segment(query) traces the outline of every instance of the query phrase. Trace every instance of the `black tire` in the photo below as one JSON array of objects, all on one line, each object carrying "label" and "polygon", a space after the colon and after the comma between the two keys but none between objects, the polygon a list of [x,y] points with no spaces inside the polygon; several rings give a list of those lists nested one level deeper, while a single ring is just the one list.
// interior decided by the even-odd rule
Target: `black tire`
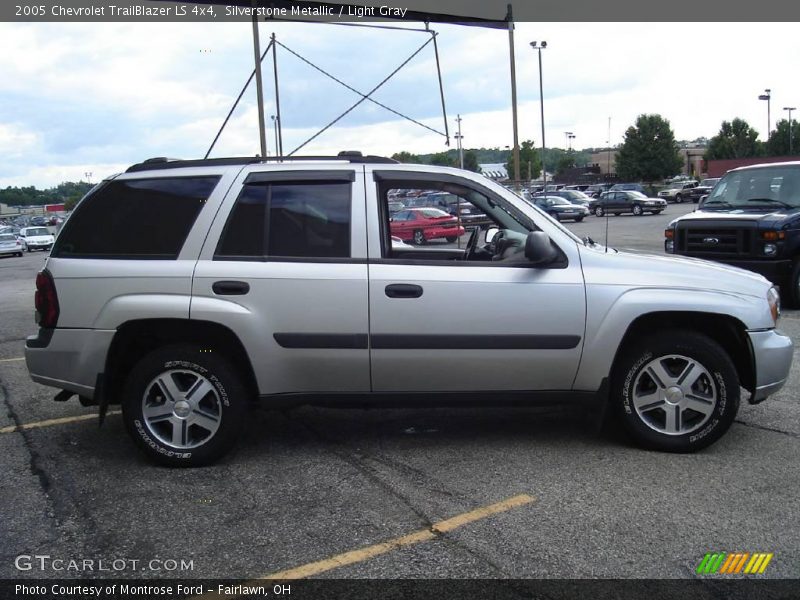
[{"label": "black tire", "polygon": [[599,206],[596,206],[594,210],[594,214],[598,217],[603,217],[604,215],[604,211],[603,207]]},{"label": "black tire", "polygon": [[683,202],[683,198],[681,194],[677,194],[675,197],[675,203],[681,204]]},{"label": "black tire", "polygon": [[577,223],[579,223],[583,221],[584,217],[577,217],[573,220]]},{"label": "black tire", "polygon": [[555,212],[550,212],[552,213],[549,213],[551,217],[557,221],[560,221],[560,218],[559,213]]},{"label": "black tire", "polygon": [[[738,410],[740,398],[740,385],[734,365],[726,351],[712,339],[700,333],[681,329],[669,331],[663,331],[635,341],[621,351],[613,367],[610,403],[617,420],[638,445],[655,450],[671,452],[693,452],[709,446],[719,439],[731,426]],[[716,398],[707,417],[696,422],[696,429],[692,429],[691,413],[684,412],[676,422],[689,426],[687,433],[678,433],[670,434],[658,431],[656,418],[663,414],[666,427],[666,410],[676,406],[662,401],[663,407],[650,408],[648,413],[656,424],[656,429],[637,413],[633,399],[638,390],[634,386],[656,381],[642,372],[660,357],[665,357],[666,364],[670,364],[670,355],[679,355],[696,361],[705,371],[695,385],[704,385],[706,390],[712,390]],[[682,363],[676,359],[679,372]]]},{"label": "black tire", "polygon": [[787,306],[787,308],[800,308],[800,259],[797,259],[794,264],[785,288],[782,288],[783,294],[782,300]]},{"label": "black tire", "polygon": [[[137,363],[130,373],[125,384],[122,401],[123,419],[130,435],[136,444],[151,461],[171,467],[193,467],[207,465],[219,459],[229,451],[238,440],[247,418],[250,397],[239,372],[222,356],[199,346],[184,344],[177,344],[160,348],[148,354]],[[165,419],[154,425],[145,419],[143,404],[155,394],[155,400],[161,399],[159,389],[154,384],[155,377],[170,371],[178,373],[172,381],[173,385],[182,378],[203,377],[210,386],[210,391],[196,401],[210,402],[213,408],[193,406],[184,417],[188,424],[193,413],[204,415],[208,412],[218,419],[217,430],[205,439],[200,435],[201,442],[190,448],[182,448],[168,444],[159,437],[172,422]],[[191,429],[193,425],[184,425],[182,436],[189,442],[190,433],[203,432],[203,428]],[[165,408],[165,414],[177,415],[177,409]],[[170,400],[163,400],[163,404],[170,405]]]},{"label": "black tire", "polygon": [[426,241],[423,230],[414,230],[412,242],[416,245],[424,245]]},{"label": "black tire", "polygon": [[456,236],[449,236],[445,238],[448,243],[453,243],[457,241],[458,237]]},{"label": "black tire", "polygon": [[17,256],[21,258],[22,256],[23,258],[23,253],[21,252],[16,253]]},{"label": "black tire", "polygon": [[656,210],[658,211],[652,211],[653,216],[654,215],[658,215],[661,214],[662,211],[660,210]]},{"label": "black tire", "polygon": [[638,205],[634,205],[632,211],[634,216],[642,216],[644,211],[643,210],[641,206],[637,204]]},{"label": "black tire", "polygon": [[620,216],[621,213],[617,212],[616,213],[615,211],[614,216]]}]

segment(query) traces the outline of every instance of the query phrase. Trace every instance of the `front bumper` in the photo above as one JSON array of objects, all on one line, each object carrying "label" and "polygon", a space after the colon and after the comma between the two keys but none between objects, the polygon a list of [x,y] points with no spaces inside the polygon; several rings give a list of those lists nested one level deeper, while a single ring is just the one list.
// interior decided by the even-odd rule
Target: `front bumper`
[{"label": "front bumper", "polygon": [[777,330],[773,329],[764,331],[747,331],[753,351],[755,374],[755,387],[750,403],[759,402],[778,391],[784,386],[788,377],[793,357],[793,344],[791,339]]},{"label": "front bumper", "polygon": [[93,398],[98,374],[104,371],[108,350],[116,330],[70,329],[40,329],[40,334],[26,338],[25,360],[32,380],[40,384],[71,391],[88,398]]}]

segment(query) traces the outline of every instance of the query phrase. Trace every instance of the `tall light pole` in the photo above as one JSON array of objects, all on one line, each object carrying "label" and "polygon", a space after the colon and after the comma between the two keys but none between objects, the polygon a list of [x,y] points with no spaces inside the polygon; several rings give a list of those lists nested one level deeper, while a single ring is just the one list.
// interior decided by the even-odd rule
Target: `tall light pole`
[{"label": "tall light pole", "polygon": [[793,140],[792,117],[792,111],[797,109],[794,107],[784,107],[783,110],[788,111],[789,129],[789,154],[792,155],[793,153]]},{"label": "tall light pole", "polygon": [[458,125],[458,130],[455,136],[457,140],[458,148],[459,161],[460,167],[463,171],[464,167],[463,148],[462,142],[461,125],[462,119],[458,113],[456,121]]},{"label": "tall light pole", "polygon": [[565,150],[569,150],[569,140],[573,137],[574,137],[572,132],[564,132],[565,136]]},{"label": "tall light pole", "polygon": [[273,124],[275,140],[276,153],[275,151],[276,156],[280,156],[278,144],[278,119],[276,115],[271,115],[271,119]]},{"label": "tall light pole", "polygon": [[767,118],[768,124],[766,136],[764,141],[768,141],[769,139],[771,127],[770,107],[771,93],[771,89],[765,89],[765,93],[758,96],[759,100],[765,100],[767,103]]},{"label": "tall light pole", "polygon": [[541,51],[547,48],[547,42],[543,41],[539,43],[533,40],[530,44],[533,49],[538,51],[539,76],[540,90],[541,129],[542,139],[541,154],[543,185],[543,191],[546,191],[547,180],[545,164],[545,127],[543,101],[543,88],[542,65],[542,60]]},{"label": "tall light pole", "polygon": [[572,140],[574,140],[576,136],[574,133],[570,132],[569,133],[568,137],[569,139],[569,148],[568,148],[571,152],[572,148]]}]

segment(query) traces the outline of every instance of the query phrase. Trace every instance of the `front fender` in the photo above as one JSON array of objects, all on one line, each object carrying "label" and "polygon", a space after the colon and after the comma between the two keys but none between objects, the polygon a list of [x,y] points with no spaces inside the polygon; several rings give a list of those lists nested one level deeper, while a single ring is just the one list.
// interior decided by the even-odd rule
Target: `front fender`
[{"label": "front fender", "polygon": [[632,323],[638,318],[652,313],[699,313],[723,315],[738,320],[749,329],[767,329],[774,326],[766,301],[757,298],[740,296],[724,292],[677,288],[655,287],[628,288],[621,291],[619,286],[605,285],[587,286],[587,324],[584,350],[573,388],[577,390],[597,390],[604,378],[609,376],[620,345]]}]

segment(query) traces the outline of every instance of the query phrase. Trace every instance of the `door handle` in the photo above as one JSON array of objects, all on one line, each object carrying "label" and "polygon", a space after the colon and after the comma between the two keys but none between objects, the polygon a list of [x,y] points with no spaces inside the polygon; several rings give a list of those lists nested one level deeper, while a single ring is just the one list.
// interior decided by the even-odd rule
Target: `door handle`
[{"label": "door handle", "polygon": [[421,297],[423,293],[423,289],[421,286],[413,284],[391,284],[386,286],[385,291],[387,297],[392,298],[417,298]]},{"label": "door handle", "polygon": [[248,293],[250,289],[248,282],[236,281],[218,281],[212,284],[212,290],[215,294],[222,295],[244,295]]}]

